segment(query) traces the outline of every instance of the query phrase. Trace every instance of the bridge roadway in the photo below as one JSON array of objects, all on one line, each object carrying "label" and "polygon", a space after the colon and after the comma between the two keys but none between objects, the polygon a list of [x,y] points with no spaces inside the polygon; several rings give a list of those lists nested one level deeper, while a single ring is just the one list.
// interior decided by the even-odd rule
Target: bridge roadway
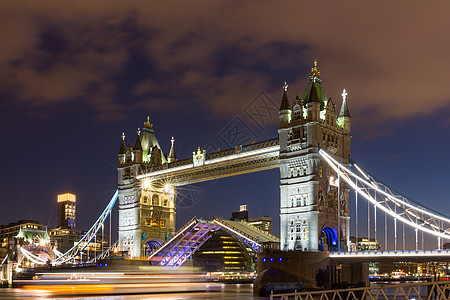
[{"label": "bridge roadway", "polygon": [[194,166],[193,158],[182,160],[156,167],[150,167],[141,171],[137,178],[144,181],[159,182],[175,186],[179,186],[217,179],[232,176],[260,171],[277,168],[279,167],[279,147],[278,138],[267,141],[241,146],[205,155],[207,156],[201,165]]},{"label": "bridge roadway", "polygon": [[334,252],[330,253],[330,257],[332,260],[345,261],[372,262],[388,261],[407,262],[429,262],[446,261],[450,262],[450,250],[406,250],[404,251],[364,251],[342,252]]}]

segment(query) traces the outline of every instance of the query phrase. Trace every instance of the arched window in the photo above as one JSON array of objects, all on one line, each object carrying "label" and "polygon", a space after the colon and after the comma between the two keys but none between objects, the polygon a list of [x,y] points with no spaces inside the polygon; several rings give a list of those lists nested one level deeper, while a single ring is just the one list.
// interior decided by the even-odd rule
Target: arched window
[{"label": "arched window", "polygon": [[159,198],[157,194],[153,194],[152,199],[152,205],[154,206],[158,206],[159,204]]}]

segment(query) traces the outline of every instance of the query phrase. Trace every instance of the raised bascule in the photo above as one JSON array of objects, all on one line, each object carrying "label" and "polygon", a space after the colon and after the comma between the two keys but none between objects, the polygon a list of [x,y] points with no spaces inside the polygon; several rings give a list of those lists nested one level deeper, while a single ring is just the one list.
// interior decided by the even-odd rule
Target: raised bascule
[{"label": "raised bascule", "polygon": [[[138,129],[135,146],[126,146],[123,134],[119,154],[118,182],[119,218],[119,251],[127,251],[131,257],[145,257],[175,234],[175,203],[177,187],[188,184],[276,168],[280,169],[281,250],[317,251],[337,248],[340,241],[342,245],[341,249],[346,249],[349,241],[349,207],[348,203],[349,191],[348,186],[344,183],[339,186],[329,182],[329,178],[337,175],[327,165],[319,154],[319,149],[325,149],[339,162],[348,165],[350,154],[350,117],[344,91],[340,114],[336,116],[335,103],[326,96],[315,61],[305,91],[290,104],[287,93],[287,84],[284,85],[279,115],[279,138],[249,145],[239,145],[232,149],[211,153],[207,153],[199,148],[193,152],[192,158],[177,161],[173,137],[169,156],[165,156],[156,138],[153,127],[148,118],[141,133]],[[267,199],[267,201],[279,201],[276,199]]]}]

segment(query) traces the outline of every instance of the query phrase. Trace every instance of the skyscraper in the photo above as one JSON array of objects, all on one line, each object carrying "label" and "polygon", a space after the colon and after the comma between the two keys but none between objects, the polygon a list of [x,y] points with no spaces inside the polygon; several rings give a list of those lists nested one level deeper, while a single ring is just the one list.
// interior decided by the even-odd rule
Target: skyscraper
[{"label": "skyscraper", "polygon": [[76,211],[76,195],[69,193],[65,193],[57,196],[58,208],[58,228],[66,228],[75,229]]}]

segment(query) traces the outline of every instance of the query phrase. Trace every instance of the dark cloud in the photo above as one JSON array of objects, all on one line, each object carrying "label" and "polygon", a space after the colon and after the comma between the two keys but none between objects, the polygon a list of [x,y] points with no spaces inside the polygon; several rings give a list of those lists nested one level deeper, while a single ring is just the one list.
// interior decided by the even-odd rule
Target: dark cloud
[{"label": "dark cloud", "polygon": [[[0,90],[16,101],[32,108],[52,108],[69,103],[77,103],[94,110],[104,119],[119,118],[119,112],[128,107],[168,108],[199,107],[221,117],[238,113],[259,91],[265,90],[277,100],[282,82],[290,79],[290,95],[301,94],[305,85],[307,69],[317,58],[327,92],[339,106],[341,89],[346,88],[353,115],[370,113],[371,122],[400,118],[410,118],[420,114],[429,114],[448,106],[450,90],[447,80],[450,76],[448,51],[450,38],[448,13],[450,4],[446,1],[427,3],[420,2],[398,3],[387,2],[365,3],[350,1],[341,2],[253,1],[211,1],[150,3],[138,1],[82,1],[63,3],[56,1],[7,1],[2,3],[0,34],[2,45],[0,52]],[[132,60],[137,55],[148,64],[147,69]]]}]

